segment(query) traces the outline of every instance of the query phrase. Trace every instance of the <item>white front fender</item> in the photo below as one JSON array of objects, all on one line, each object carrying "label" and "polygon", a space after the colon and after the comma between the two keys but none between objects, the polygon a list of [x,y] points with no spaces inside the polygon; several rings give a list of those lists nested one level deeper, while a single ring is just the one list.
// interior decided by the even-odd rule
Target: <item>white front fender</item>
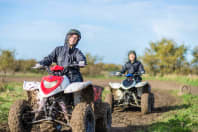
[{"label": "white front fender", "polygon": [[112,83],[110,82],[109,84],[112,89],[118,89],[122,86],[121,85],[120,83]]},{"label": "white front fender", "polygon": [[27,91],[32,91],[40,88],[40,82],[30,81],[24,81],[23,85],[23,89]]},{"label": "white front fender", "polygon": [[142,87],[148,84],[148,82],[146,81],[142,82],[140,82],[135,85],[136,88],[141,87]]},{"label": "white front fender", "polygon": [[92,85],[92,82],[90,81],[86,81],[88,82],[75,82],[70,84],[65,88],[64,93],[72,93],[80,91],[85,88]]}]

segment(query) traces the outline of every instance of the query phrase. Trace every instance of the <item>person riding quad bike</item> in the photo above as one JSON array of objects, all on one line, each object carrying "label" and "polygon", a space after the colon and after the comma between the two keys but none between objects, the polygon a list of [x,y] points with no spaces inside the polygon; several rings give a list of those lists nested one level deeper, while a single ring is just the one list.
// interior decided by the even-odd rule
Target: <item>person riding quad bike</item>
[{"label": "person riding quad bike", "polygon": [[141,75],[145,73],[144,67],[143,66],[141,62],[137,60],[136,54],[135,51],[129,51],[128,56],[128,62],[125,63],[127,64],[124,64],[121,71],[114,73],[113,74],[113,75],[120,76],[126,72],[127,72],[126,77],[127,78],[120,82],[122,83],[113,82],[109,82],[109,85],[111,89],[112,95],[112,102],[114,103],[111,103],[112,109],[117,107],[118,108],[124,108],[134,106],[141,108],[141,112],[144,114],[151,113],[154,107],[154,95],[155,94],[151,93],[151,88],[148,82],[146,81],[142,81]]},{"label": "person riding quad bike", "polygon": [[138,76],[135,76],[135,80],[138,82],[140,82],[142,79],[140,75],[145,73],[144,67],[143,66],[141,62],[137,60],[136,52],[132,50],[130,52],[129,50],[128,56],[128,60],[123,66],[121,71],[117,72],[116,71],[116,75],[121,75],[125,73],[126,71],[128,75],[129,74],[138,74]]},{"label": "person riding quad bike", "polygon": [[[10,132],[24,132],[28,131],[53,132],[67,131],[70,130],[73,132],[98,132],[102,131],[109,132],[111,131],[111,125],[112,121],[111,110],[110,105],[102,100],[102,93],[104,88],[99,86],[93,85],[91,81],[84,81],[80,72],[80,67],[84,67],[86,64],[86,59],[82,52],[78,49],[76,47],[81,37],[81,35],[79,31],[75,29],[71,29],[67,34],[65,40],[65,45],[57,47],[46,57],[42,60],[34,67],[35,69],[46,68],[49,75],[42,77],[41,82],[29,81],[24,81],[23,85],[23,89],[27,94],[27,99],[20,99],[16,100],[10,108],[9,112],[8,121]],[[49,67],[52,63],[54,61],[57,65]]]},{"label": "person riding quad bike", "polygon": [[[82,52],[77,48],[76,47],[78,44],[81,38],[81,34],[79,30],[75,29],[70,29],[66,35],[65,39],[64,46],[59,46],[54,49],[49,55],[39,62],[40,63],[36,65],[35,68],[46,66],[50,66],[53,62],[60,66],[66,67],[64,70],[64,73],[68,78],[70,82],[70,83],[77,82],[83,82],[83,78],[80,72],[80,67],[84,67],[86,64],[86,58]],[[67,67],[68,66],[73,64],[79,64],[79,66],[73,67]],[[71,92],[69,100],[72,102],[73,98],[73,94]]]},{"label": "person riding quad bike", "polygon": [[[67,67],[68,65],[75,64],[80,64],[81,67],[84,67],[86,64],[86,58],[81,51],[77,48],[76,47],[79,42],[81,38],[81,34],[79,30],[75,29],[70,29],[66,35],[65,40],[64,46],[59,46],[54,49],[51,53],[37,64],[36,67],[49,66],[53,63],[51,62],[53,62],[60,66]],[[82,82],[83,80],[82,76],[80,72],[80,67],[76,66],[78,67],[69,67],[66,69],[65,70],[65,75],[67,75],[71,83],[72,82]]]}]

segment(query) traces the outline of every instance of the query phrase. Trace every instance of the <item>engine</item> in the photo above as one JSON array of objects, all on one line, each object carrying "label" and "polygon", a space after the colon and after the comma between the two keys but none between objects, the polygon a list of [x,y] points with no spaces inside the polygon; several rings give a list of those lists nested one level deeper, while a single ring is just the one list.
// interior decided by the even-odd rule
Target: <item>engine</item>
[{"label": "engine", "polygon": [[54,119],[62,121],[66,123],[70,119],[72,111],[73,105],[73,95],[71,94],[65,94],[62,92],[60,93],[55,95],[47,98],[42,98],[44,99],[40,102],[38,110],[35,117],[37,120],[40,119],[47,119],[49,120]]},{"label": "engine", "polygon": [[134,101],[134,96],[132,95],[137,93],[137,90],[134,88],[132,88],[127,90],[123,89],[119,89],[113,90],[114,99],[115,103],[115,105],[120,105],[121,104],[128,105]]}]

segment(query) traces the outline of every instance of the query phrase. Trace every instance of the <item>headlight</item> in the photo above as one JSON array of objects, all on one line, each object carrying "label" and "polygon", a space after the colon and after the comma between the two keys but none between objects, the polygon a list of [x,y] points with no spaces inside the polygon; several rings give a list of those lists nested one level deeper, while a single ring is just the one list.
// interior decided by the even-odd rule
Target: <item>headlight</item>
[{"label": "headlight", "polygon": [[44,83],[45,88],[50,88],[54,87],[57,83],[57,81],[49,82],[44,80],[43,85]]}]

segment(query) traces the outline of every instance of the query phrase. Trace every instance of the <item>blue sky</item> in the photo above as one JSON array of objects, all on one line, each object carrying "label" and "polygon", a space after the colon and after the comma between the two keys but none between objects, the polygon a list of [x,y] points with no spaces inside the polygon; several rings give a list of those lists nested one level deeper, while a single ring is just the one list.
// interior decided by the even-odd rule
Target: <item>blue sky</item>
[{"label": "blue sky", "polygon": [[[127,52],[131,49],[136,50],[138,55],[142,55],[146,47],[148,47],[150,41],[157,41],[164,37],[170,39],[174,39],[179,44],[183,43],[191,49],[198,44],[198,0],[70,0],[0,0],[0,49],[7,49],[16,50],[16,57],[19,58],[28,59],[33,58],[39,60],[46,56],[57,46],[63,45],[66,32],[71,28],[78,28],[82,33],[82,39],[78,46],[82,51],[84,53],[89,53],[103,57],[103,61],[107,63],[112,63],[121,64],[125,62]],[[189,54],[187,58],[191,58]]]}]

